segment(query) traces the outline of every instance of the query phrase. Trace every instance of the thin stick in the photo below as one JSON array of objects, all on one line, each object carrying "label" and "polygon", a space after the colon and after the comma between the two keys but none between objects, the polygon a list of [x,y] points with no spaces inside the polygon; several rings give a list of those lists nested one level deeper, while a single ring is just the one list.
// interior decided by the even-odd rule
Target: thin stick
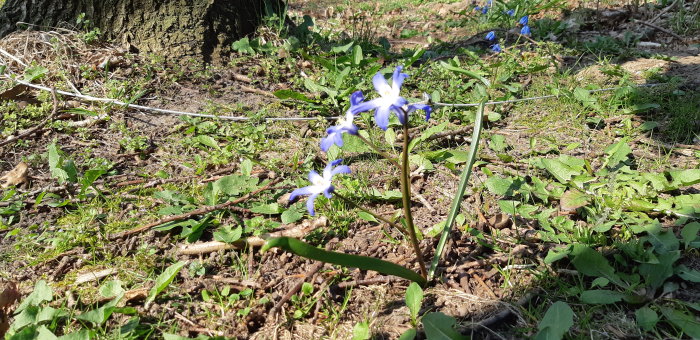
[{"label": "thin stick", "polygon": [[672,36],[682,42],[685,43],[685,39],[677,34],[667,29],[661,27],[655,24],[650,23],[645,21],[638,20],[634,20],[634,23],[635,22],[645,25]]},{"label": "thin stick", "polygon": [[[402,155],[401,180],[402,196],[404,215],[407,225],[408,233],[418,261],[423,278],[427,278],[427,272],[421,249],[416,234],[411,211],[410,182],[410,171],[408,153],[409,146],[411,138],[409,134],[408,121],[403,124],[403,131],[404,135]],[[408,115],[404,113],[407,118]]]},{"label": "thin stick", "polygon": [[318,261],[297,283],[291,290],[287,292],[277,304],[269,311],[268,316],[271,320],[271,316],[275,315],[282,305],[291,299],[291,297],[299,291],[308,278],[315,274],[316,272],[322,268],[325,263],[324,262]]},{"label": "thin stick", "polygon": [[58,101],[56,95],[56,89],[51,90],[52,95],[53,107],[51,114],[45,119],[37,125],[18,135],[14,137],[12,137],[0,142],[0,147],[5,145],[16,141],[32,134],[43,127],[55,117],[58,111]]},{"label": "thin stick", "polygon": [[267,185],[258,189],[235,200],[212,206],[202,208],[183,214],[170,216],[148,224],[132,229],[118,233],[109,235],[107,239],[112,240],[121,238],[145,231],[162,224],[182,220],[193,216],[200,215],[219,210],[244,202],[261,192],[266,190],[273,185],[281,181],[281,178],[270,181]]}]

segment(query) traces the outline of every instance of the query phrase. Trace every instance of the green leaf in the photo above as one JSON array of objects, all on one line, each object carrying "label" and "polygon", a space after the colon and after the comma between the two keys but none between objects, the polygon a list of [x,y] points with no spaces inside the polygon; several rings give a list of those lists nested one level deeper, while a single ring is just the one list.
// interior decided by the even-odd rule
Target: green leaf
[{"label": "green leaf", "polygon": [[700,230],[700,222],[693,222],[684,226],[680,233],[686,248],[690,245],[690,243],[698,239]]},{"label": "green leaf", "polygon": [[25,69],[24,80],[26,82],[32,82],[36,80],[40,79],[50,72],[49,71],[48,69],[42,66],[33,66]]},{"label": "green leaf", "polygon": [[111,298],[121,296],[125,291],[122,286],[122,282],[118,280],[110,280],[102,285],[100,288],[100,295],[106,298]]},{"label": "green leaf", "polygon": [[423,291],[420,286],[416,282],[412,282],[407,289],[405,297],[406,304],[409,309],[412,322],[416,321],[422,304],[423,296]]},{"label": "green leaf", "polygon": [[108,320],[114,311],[115,311],[116,307],[112,306],[104,306],[94,310],[82,313],[81,315],[76,316],[76,319],[90,322],[96,325],[101,325]]},{"label": "green leaf", "polygon": [[648,239],[654,247],[655,251],[662,254],[678,250],[679,248],[679,241],[675,235],[671,230],[662,230],[658,231],[647,231]]},{"label": "green leaf", "polygon": [[397,276],[416,282],[422,285],[426,283],[426,279],[413,271],[393,263],[366,256],[353,255],[323,250],[315,247],[296,239],[285,237],[267,239],[266,243],[260,251],[263,252],[274,247],[278,247],[302,257],[352,268],[357,268],[365,270],[373,270],[385,274]]},{"label": "green leaf", "polygon": [[415,138],[410,142],[408,150],[409,150],[409,153],[414,149],[416,145],[426,140],[432,136],[445,130],[448,125],[447,121],[437,125],[433,126],[425,130],[421,133],[419,137]]},{"label": "green leaf", "polygon": [[395,143],[396,139],[396,134],[393,128],[390,127],[385,131],[384,136],[384,137],[388,145],[392,145]]},{"label": "green leaf", "polygon": [[674,274],[673,265],[680,257],[680,251],[675,251],[657,255],[658,263],[643,263],[639,264],[639,273],[644,279],[646,284],[653,289],[656,289],[662,286],[666,279],[670,278]]},{"label": "green leaf", "polygon": [[697,283],[700,282],[700,271],[686,267],[685,265],[680,265],[676,268],[676,272],[678,276],[687,281],[693,282]]},{"label": "green leaf", "polygon": [[506,196],[512,196],[513,192],[513,180],[509,179],[501,178],[497,176],[491,176],[486,180],[484,184],[487,189],[492,193],[497,195]]},{"label": "green leaf", "polygon": [[229,175],[219,179],[213,183],[213,191],[216,196],[219,192],[230,196],[237,196],[243,193],[251,191],[257,186],[258,182],[258,178],[241,175]]},{"label": "green leaf", "polygon": [[573,176],[577,176],[583,173],[583,169],[576,169],[558,159],[542,159],[541,161],[544,168],[556,178],[559,182],[563,183],[567,183]]},{"label": "green leaf", "polygon": [[670,171],[667,173],[672,177],[672,181],[673,185],[675,185],[679,187],[690,186],[695,184],[700,183],[700,169],[685,169],[687,170]]},{"label": "green leaf", "polygon": [[251,176],[253,167],[253,163],[250,159],[246,158],[241,162],[240,167],[240,169],[243,176]]},{"label": "green leaf", "polygon": [[214,138],[208,135],[199,135],[196,137],[196,141],[201,144],[215,149],[219,150],[220,148],[218,144]]},{"label": "green leaf", "polygon": [[241,39],[232,43],[232,49],[238,52],[250,54],[256,54],[255,50],[251,47],[249,37],[245,37]]},{"label": "green leaf", "polygon": [[687,336],[694,338],[700,338],[700,322],[696,320],[693,316],[685,313],[681,311],[669,308],[661,308],[662,313],[667,320],[674,325],[682,330]]},{"label": "green leaf", "polygon": [[45,326],[43,325],[42,325],[37,328],[38,333],[36,338],[34,339],[39,340],[56,340],[59,338]]},{"label": "green leaf", "polygon": [[560,201],[560,205],[562,210],[574,210],[578,208],[586,206],[589,202],[589,196],[577,190],[573,189],[569,189],[561,196]]},{"label": "green leaf", "polygon": [[491,87],[491,84],[489,80],[475,72],[467,70],[454,66],[451,65],[441,60],[440,65],[440,66],[450,71],[466,75],[481,82],[484,86],[489,87]]},{"label": "green leaf", "polygon": [[615,273],[614,269],[610,265],[603,255],[596,251],[587,247],[581,247],[572,261],[572,263],[581,274],[596,277],[604,277],[619,286],[625,288],[628,286],[623,283]]},{"label": "green leaf", "polygon": [[359,45],[355,45],[353,48],[353,65],[358,66],[360,65],[363,59],[363,53],[362,49]]},{"label": "green leaf", "polygon": [[24,299],[21,304],[17,307],[16,312],[22,311],[29,306],[39,306],[42,302],[52,301],[53,297],[53,293],[51,288],[50,288],[45,280],[39,280],[35,285],[33,290],[31,294]]},{"label": "green leaf", "polygon": [[282,223],[286,224],[293,223],[299,220],[303,217],[303,214],[295,210],[289,209],[284,211],[281,215],[281,219]]},{"label": "green leaf", "polygon": [[411,328],[407,330],[397,339],[400,340],[413,340],[416,338],[417,334],[417,333],[416,329],[412,328]]},{"label": "green leaf", "polygon": [[93,333],[92,334],[90,330],[85,329],[81,329],[81,330],[74,332],[58,337],[58,340],[89,340],[92,338],[96,338]]},{"label": "green leaf", "polygon": [[491,136],[490,148],[494,151],[498,153],[500,153],[504,152],[508,145],[507,144],[503,135],[501,135],[495,134]]},{"label": "green leaf", "polygon": [[640,328],[646,331],[651,331],[659,321],[659,318],[656,312],[650,308],[646,306],[638,309],[635,313],[636,321]]},{"label": "green leaf", "polygon": [[631,149],[625,140],[621,140],[621,141],[606,148],[605,151],[607,154],[604,165],[610,168],[614,168],[623,162],[627,160],[628,155],[632,153]]},{"label": "green leaf", "polygon": [[274,92],[273,91],[273,95],[280,99],[290,99],[311,103],[315,103],[316,101],[306,96],[306,95],[296,91],[287,89],[283,89],[285,90],[278,90]]},{"label": "green leaf", "polygon": [[242,235],[242,227],[238,226],[235,228],[233,228],[229,225],[220,227],[217,231],[213,232],[214,240],[226,243],[232,243],[239,240]]},{"label": "green leaf", "polygon": [[444,314],[440,312],[431,312],[422,317],[422,322],[427,339],[434,340],[457,340],[468,339],[468,337],[460,334],[453,327],[455,326],[456,322],[455,318]]},{"label": "green leaf", "polygon": [[581,293],[580,300],[585,303],[590,304],[611,304],[616,303],[620,301],[625,297],[624,293],[614,291],[606,290],[586,290]]},{"label": "green leaf", "polygon": [[573,318],[574,314],[569,305],[559,300],[550,306],[538,326],[539,331],[536,335],[534,339],[539,340],[550,340],[561,339],[568,331],[573,324]]},{"label": "green leaf", "polygon": [[368,322],[364,321],[356,324],[353,329],[353,333],[352,340],[365,340],[370,339],[370,335],[371,336]]},{"label": "green leaf", "polygon": [[250,210],[255,213],[262,214],[270,215],[273,214],[279,214],[282,210],[278,203],[271,203],[269,204],[261,204],[253,206]]},{"label": "green leaf", "polygon": [[91,169],[87,171],[86,171],[81,180],[80,179],[81,188],[80,195],[84,194],[85,190],[93,184],[99,177],[107,172],[106,170],[96,169]]},{"label": "green leaf", "polygon": [[147,306],[155,300],[156,296],[162,292],[174,279],[179,272],[188,262],[180,261],[175,263],[164,270],[156,279],[154,285],[149,292],[149,295],[145,303]]},{"label": "green leaf", "polygon": [[335,46],[331,48],[331,52],[334,53],[344,53],[350,50],[354,43],[352,40],[351,42],[345,45],[339,46]]},{"label": "green leaf", "polygon": [[369,222],[378,222],[378,220],[372,215],[363,211],[361,211],[357,213],[357,216],[362,219]]},{"label": "green leaf", "polygon": [[583,104],[584,106],[596,108],[598,107],[597,103],[597,99],[591,96],[589,91],[585,89],[578,87],[573,91],[574,98]]}]

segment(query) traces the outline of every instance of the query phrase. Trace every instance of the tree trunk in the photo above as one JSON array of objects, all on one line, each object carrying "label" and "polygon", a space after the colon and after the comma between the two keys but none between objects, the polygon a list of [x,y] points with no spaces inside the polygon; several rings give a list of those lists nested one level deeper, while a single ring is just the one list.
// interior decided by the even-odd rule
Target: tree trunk
[{"label": "tree trunk", "polygon": [[254,31],[260,21],[265,9],[265,0],[8,0],[0,10],[0,38],[27,25],[17,24],[22,22],[44,29],[50,27],[75,27],[76,19],[84,12],[84,20],[90,20],[92,27],[100,29],[103,38],[109,39],[133,50],[178,58],[191,57],[202,59],[206,62],[216,62],[224,50],[234,41]]}]

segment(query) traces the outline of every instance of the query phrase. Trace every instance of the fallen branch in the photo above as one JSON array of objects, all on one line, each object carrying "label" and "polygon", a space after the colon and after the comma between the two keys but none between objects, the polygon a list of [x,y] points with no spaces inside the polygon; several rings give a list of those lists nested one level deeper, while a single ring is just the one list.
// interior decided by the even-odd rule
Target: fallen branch
[{"label": "fallen branch", "polygon": [[254,236],[231,243],[226,243],[218,241],[205,242],[201,243],[189,244],[181,246],[177,253],[179,255],[197,255],[214,252],[221,250],[236,249],[242,249],[246,247],[260,247],[265,244],[265,239],[277,237],[285,237],[302,238],[306,236],[309,232],[327,225],[327,218],[321,217],[312,221],[306,220],[300,225],[288,225],[288,228],[280,231],[264,234],[260,236]]},{"label": "fallen branch", "polygon": [[685,39],[677,34],[667,29],[661,27],[655,24],[640,20],[634,20],[634,22],[642,24],[655,29],[659,31],[667,34],[670,35],[683,43],[685,43]]},{"label": "fallen branch", "polygon": [[273,185],[281,181],[281,178],[270,181],[267,185],[258,189],[235,200],[212,206],[209,206],[186,213],[167,217],[159,220],[133,229],[118,233],[109,235],[108,240],[114,240],[142,232],[163,224],[171,222],[183,220],[197,215],[201,215],[226,208],[246,201],[261,192],[266,190]]}]

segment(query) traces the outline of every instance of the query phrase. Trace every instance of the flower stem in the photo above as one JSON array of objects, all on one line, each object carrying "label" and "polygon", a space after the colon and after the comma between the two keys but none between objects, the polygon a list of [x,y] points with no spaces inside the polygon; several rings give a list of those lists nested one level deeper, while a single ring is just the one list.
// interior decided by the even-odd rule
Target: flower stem
[{"label": "flower stem", "polygon": [[384,217],[360,205],[338,193],[336,191],[332,194],[340,198],[345,202],[350,205],[358,209],[371,215],[377,219],[397,229],[402,233],[407,234],[406,230],[399,224],[395,223]]},{"label": "flower stem", "polygon": [[423,277],[427,277],[426,267],[416,234],[413,221],[411,210],[410,174],[410,168],[408,154],[410,139],[407,113],[406,116],[406,121],[403,125],[403,134],[404,132],[402,159],[401,170],[401,186],[404,214],[406,221],[406,227],[420,267],[421,274]]},{"label": "flower stem", "polygon": [[397,161],[396,158],[385,152],[378,149],[378,147],[373,143],[360,134],[355,135],[358,137],[375,152],[391,162],[398,168],[402,168],[401,167]]}]

